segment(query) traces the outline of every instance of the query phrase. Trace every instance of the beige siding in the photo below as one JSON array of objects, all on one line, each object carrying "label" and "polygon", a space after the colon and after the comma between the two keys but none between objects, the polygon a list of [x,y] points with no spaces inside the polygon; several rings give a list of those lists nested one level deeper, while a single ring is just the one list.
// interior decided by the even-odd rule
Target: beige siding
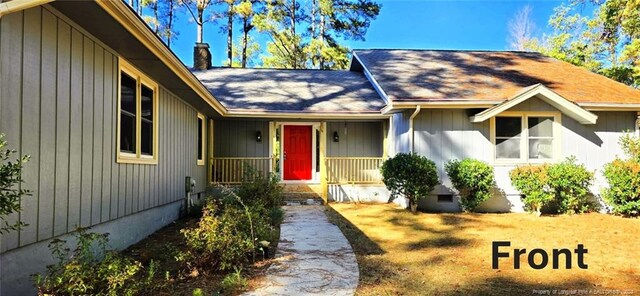
[{"label": "beige siding", "polygon": [[[184,176],[193,176],[198,184],[196,191],[203,191],[206,183],[206,166],[196,166],[196,110],[161,86],[158,97],[159,158],[158,165],[116,164],[116,139],[118,54],[48,7],[39,7],[4,16],[0,20],[0,60],[2,64],[0,92],[0,132],[5,133],[11,148],[32,157],[24,170],[24,187],[33,191],[33,195],[22,200],[23,211],[18,218],[29,225],[22,230],[1,236],[0,252],[41,241],[73,231],[78,226],[93,226],[162,205],[178,201],[184,198]],[[16,221],[19,215],[11,215],[9,221]]]}]

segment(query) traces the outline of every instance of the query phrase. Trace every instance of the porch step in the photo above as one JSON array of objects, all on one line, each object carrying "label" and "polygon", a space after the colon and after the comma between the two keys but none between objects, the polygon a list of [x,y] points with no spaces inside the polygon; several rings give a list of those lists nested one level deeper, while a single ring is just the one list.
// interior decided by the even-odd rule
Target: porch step
[{"label": "porch step", "polygon": [[293,204],[297,205],[304,204],[324,204],[320,194],[313,192],[283,192],[283,199],[285,204],[289,205]]}]

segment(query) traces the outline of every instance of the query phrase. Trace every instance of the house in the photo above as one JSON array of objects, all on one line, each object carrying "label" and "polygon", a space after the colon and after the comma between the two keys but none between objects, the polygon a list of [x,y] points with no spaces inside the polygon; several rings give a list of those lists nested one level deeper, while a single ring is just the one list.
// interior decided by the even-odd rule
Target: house
[{"label": "house", "polygon": [[[238,184],[247,168],[279,174],[290,195],[339,201],[363,200],[388,201],[389,193],[382,184],[378,168],[385,158],[400,152],[416,152],[436,161],[442,183],[421,205],[427,210],[458,211],[456,196],[442,166],[449,159],[471,157],[487,161],[495,167],[499,191],[482,206],[485,211],[522,211],[518,192],[509,186],[508,171],[518,164],[556,161],[572,154],[594,171],[621,153],[617,138],[626,130],[639,130],[640,91],[565,63],[533,53],[507,52],[403,50],[355,50],[349,71],[338,71],[211,68],[211,56],[205,43],[194,46],[194,70],[186,67],[123,1],[80,1],[14,0],[0,4],[0,129],[13,149],[32,156],[23,173],[24,187],[33,191],[33,195],[22,200],[23,212],[8,219],[28,223],[24,229],[0,236],[0,295],[22,295],[34,292],[28,275],[41,271],[53,261],[47,246],[52,238],[68,239],[76,227],[92,227],[93,231],[110,233],[112,248],[125,248],[178,218],[188,201],[201,198],[209,184]],[[592,190],[595,194],[605,185],[601,177]]]}]

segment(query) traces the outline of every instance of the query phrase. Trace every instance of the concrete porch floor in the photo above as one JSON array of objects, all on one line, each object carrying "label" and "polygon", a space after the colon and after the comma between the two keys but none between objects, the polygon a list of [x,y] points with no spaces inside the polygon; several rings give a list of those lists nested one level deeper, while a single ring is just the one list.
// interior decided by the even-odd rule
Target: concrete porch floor
[{"label": "concrete porch floor", "polygon": [[359,279],[359,272],[357,262],[351,246],[338,227],[329,222],[324,212],[324,206],[318,205],[302,205],[298,206],[283,206],[286,213],[285,219],[281,227],[281,234],[275,262],[268,268],[265,283],[258,289],[243,295],[354,295]]}]

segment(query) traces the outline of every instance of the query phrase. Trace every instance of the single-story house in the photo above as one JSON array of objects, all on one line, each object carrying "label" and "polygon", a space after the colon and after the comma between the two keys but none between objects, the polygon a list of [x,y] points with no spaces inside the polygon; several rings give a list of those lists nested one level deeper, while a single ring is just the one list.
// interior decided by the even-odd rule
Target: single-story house
[{"label": "single-story house", "polygon": [[[178,218],[187,201],[201,198],[209,184],[237,184],[248,167],[279,174],[288,194],[337,201],[366,200],[388,201],[389,193],[382,184],[378,168],[385,158],[400,152],[416,152],[436,161],[442,183],[420,206],[431,211],[458,211],[456,196],[442,166],[448,159],[474,157],[494,165],[499,189],[493,198],[483,205],[485,211],[522,211],[518,192],[511,188],[507,172],[517,164],[551,162],[573,155],[594,171],[621,153],[617,138],[626,130],[639,130],[640,91],[571,65],[534,53],[512,52],[406,50],[355,50],[349,71],[211,68],[211,56],[205,43],[194,46],[194,69],[185,66],[123,1],[80,1],[16,0],[0,3],[0,128],[11,148],[32,158],[23,170],[24,187],[34,192],[21,201],[23,212],[10,216],[8,222],[23,221],[28,227],[0,236],[0,295],[22,295],[34,292],[29,275],[41,271],[54,261],[46,245],[53,238],[67,239],[76,227],[92,227],[93,231],[110,233],[112,248],[124,249]],[[592,192],[606,185],[600,177]]]}]

